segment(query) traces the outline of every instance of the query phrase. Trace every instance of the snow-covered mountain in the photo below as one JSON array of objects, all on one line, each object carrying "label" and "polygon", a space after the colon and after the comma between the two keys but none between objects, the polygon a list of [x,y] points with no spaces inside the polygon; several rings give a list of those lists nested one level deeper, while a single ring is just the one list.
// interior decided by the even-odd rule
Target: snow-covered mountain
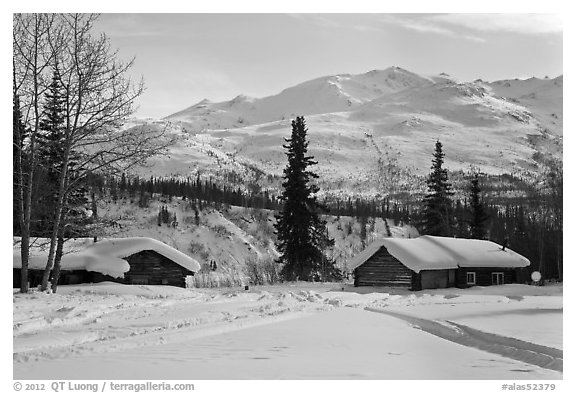
[{"label": "snow-covered mountain", "polygon": [[535,118],[545,127],[561,135],[562,131],[563,114],[562,110],[563,104],[563,77],[562,75],[553,79],[546,78],[544,79],[532,78],[525,80],[503,80],[488,84],[495,95],[503,97],[513,102],[520,104],[530,110]]},{"label": "snow-covered mountain", "polygon": [[392,187],[409,190],[413,185],[413,177],[428,173],[435,140],[440,140],[444,146],[447,167],[451,170],[468,170],[471,165],[491,174],[507,173],[529,175],[541,171],[543,162],[551,158],[562,159],[562,96],[563,78],[496,81],[491,83],[482,81],[462,82],[446,74],[421,76],[398,67],[355,75],[345,74],[322,77],[290,87],[275,95],[262,98],[237,97],[229,101],[215,103],[205,100],[161,120],[140,126],[167,127],[180,138],[167,157],[157,158],[153,163],[155,175],[195,175],[198,171],[221,179],[233,172],[244,180],[258,182],[270,175],[280,176],[285,165],[285,157],[282,145],[291,132],[291,119],[298,115],[305,115],[309,131],[309,151],[319,163],[315,169],[321,176],[321,185],[324,189],[368,193],[384,193]]},{"label": "snow-covered mountain", "polygon": [[431,85],[433,81],[397,67],[392,67],[382,71],[374,70],[363,74],[355,75],[345,74],[323,77],[308,81],[286,89],[276,95],[258,99],[240,95],[229,101],[214,103],[206,99],[190,107],[165,118],[166,120],[186,122],[191,124],[193,130],[228,128],[257,124],[292,118],[299,115],[307,115],[348,111],[356,107],[379,97],[408,89]]}]

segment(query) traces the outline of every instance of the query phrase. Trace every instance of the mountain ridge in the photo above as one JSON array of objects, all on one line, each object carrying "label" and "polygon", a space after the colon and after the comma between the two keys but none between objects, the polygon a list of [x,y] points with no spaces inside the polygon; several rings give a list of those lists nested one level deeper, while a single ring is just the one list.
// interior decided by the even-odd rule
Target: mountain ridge
[{"label": "mountain ridge", "polygon": [[187,176],[202,173],[224,181],[231,176],[238,176],[246,181],[264,185],[266,176],[281,176],[286,161],[282,145],[290,133],[290,120],[299,115],[305,116],[309,131],[309,151],[319,163],[317,167],[322,188],[333,192],[381,194],[393,189],[414,187],[415,177],[428,174],[434,142],[439,139],[444,145],[447,169],[454,171],[466,171],[475,168],[491,175],[506,174],[533,177],[544,171],[548,160],[562,160],[562,99],[563,75],[553,79],[517,79],[489,82],[478,79],[472,82],[462,82],[446,74],[420,76],[397,66],[360,74],[341,74],[321,77],[289,87],[272,96],[257,98],[240,95],[231,100],[215,103],[205,99],[181,111],[145,126],[168,127],[179,139],[167,158],[157,157],[153,162],[156,175]]},{"label": "mountain ridge", "polygon": [[[525,80],[520,79],[485,82],[479,79],[473,82],[460,82],[444,73],[431,76],[421,76],[397,66],[393,66],[382,70],[374,70],[359,74],[340,74],[324,76],[306,81],[284,89],[278,94],[257,98],[240,95],[228,101],[215,102],[205,99],[189,107],[164,117],[162,120],[188,122],[196,132],[205,129],[232,128],[267,123],[301,115],[310,115],[349,111],[370,101],[406,90],[414,92],[424,87],[448,85],[464,87],[471,85],[481,85],[485,89],[510,101],[526,104],[534,109],[535,105],[529,101],[538,98],[537,91],[542,92],[542,85],[551,83],[562,88],[563,75],[552,79],[541,79],[533,77]],[[556,126],[562,116],[561,110],[549,114],[552,118],[545,122],[548,128],[552,128],[552,132],[561,133],[561,127]],[[551,100],[550,94],[545,94],[543,100]],[[549,93],[550,86],[544,86]],[[558,93],[553,99],[558,100]],[[541,99],[537,104],[542,105]]]}]

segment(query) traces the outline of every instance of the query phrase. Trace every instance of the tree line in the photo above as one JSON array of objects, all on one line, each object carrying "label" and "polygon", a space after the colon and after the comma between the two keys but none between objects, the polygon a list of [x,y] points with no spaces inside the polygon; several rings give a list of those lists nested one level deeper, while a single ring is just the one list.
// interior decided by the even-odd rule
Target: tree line
[{"label": "tree line", "polygon": [[176,197],[185,199],[202,201],[216,205],[230,205],[275,210],[279,209],[279,201],[270,191],[266,190],[253,191],[249,190],[243,190],[239,187],[233,187],[216,182],[213,178],[203,179],[198,175],[194,178],[154,177],[152,176],[146,179],[135,176],[128,176],[123,173],[120,177],[114,176],[100,179],[100,190],[106,189],[113,201],[128,196],[142,206],[147,204],[147,200],[155,196],[161,196],[169,199]]}]

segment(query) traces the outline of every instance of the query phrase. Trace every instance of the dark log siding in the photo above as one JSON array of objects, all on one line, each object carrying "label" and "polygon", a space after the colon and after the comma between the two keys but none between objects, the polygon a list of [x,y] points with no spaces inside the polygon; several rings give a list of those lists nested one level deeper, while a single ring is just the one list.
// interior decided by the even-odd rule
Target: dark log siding
[{"label": "dark log siding", "polygon": [[504,273],[504,284],[516,283],[516,272],[514,268],[484,267],[467,267],[463,268],[458,268],[456,275],[456,287],[462,288],[471,287],[467,283],[467,272],[475,272],[476,276],[476,285],[481,286],[488,286],[492,285],[492,273]]},{"label": "dark log siding", "polygon": [[[59,278],[58,285],[70,285],[84,283],[96,282],[91,279],[92,275],[92,272],[88,272],[84,270],[62,270]],[[28,278],[30,289],[41,285],[44,270],[30,269],[28,272]],[[13,288],[19,288],[21,284],[20,282],[21,278],[21,268],[13,268]]]},{"label": "dark log siding", "polygon": [[[453,269],[443,269],[441,270],[424,270],[420,272],[421,282],[421,289],[426,289],[445,288],[450,287],[454,285],[453,273]],[[452,281],[450,276],[452,273]]]},{"label": "dark log siding", "polygon": [[385,247],[382,247],[365,262],[354,270],[355,278],[354,286],[390,286],[411,288],[412,284],[412,271],[390,254]]},{"label": "dark log siding", "polygon": [[126,258],[130,265],[130,270],[125,275],[125,283],[132,284],[163,285],[169,285],[185,287],[185,279],[187,275],[194,275],[192,272],[154,251],[146,250]]}]

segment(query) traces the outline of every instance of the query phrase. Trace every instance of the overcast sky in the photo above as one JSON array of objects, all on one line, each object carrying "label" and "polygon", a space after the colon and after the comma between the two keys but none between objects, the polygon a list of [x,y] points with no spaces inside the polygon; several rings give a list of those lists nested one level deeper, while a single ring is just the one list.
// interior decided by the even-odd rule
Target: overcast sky
[{"label": "overcast sky", "polygon": [[164,117],[194,104],[204,98],[216,101],[228,100],[239,94],[261,97],[278,93],[283,89],[316,77],[341,73],[362,73],[395,65],[420,74],[430,75],[444,72],[465,81],[481,78],[490,81],[509,78],[554,77],[562,74],[562,22],[560,16],[550,14],[370,14],[102,14],[96,27],[107,34],[122,58],[137,57],[133,72],[136,77],[143,76],[147,89],[139,101],[138,117]]}]

